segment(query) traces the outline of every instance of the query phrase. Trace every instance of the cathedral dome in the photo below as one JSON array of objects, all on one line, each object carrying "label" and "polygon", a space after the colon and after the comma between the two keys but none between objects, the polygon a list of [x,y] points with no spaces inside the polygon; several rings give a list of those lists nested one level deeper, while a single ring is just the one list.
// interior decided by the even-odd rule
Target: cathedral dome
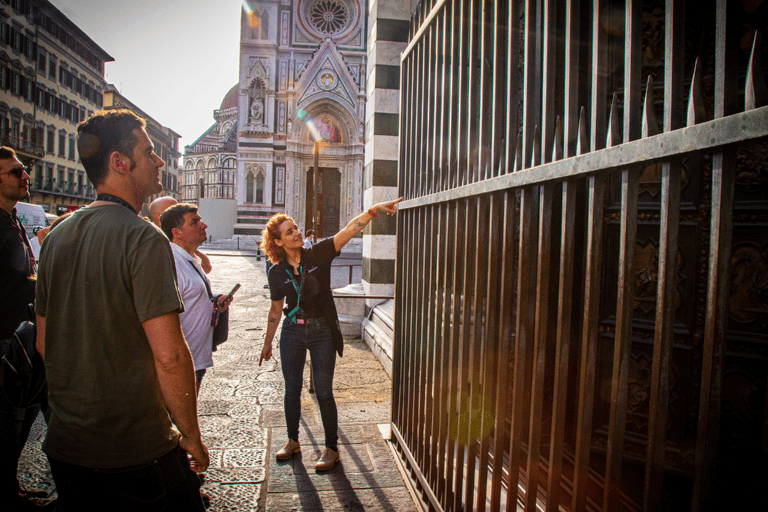
[{"label": "cathedral dome", "polygon": [[224,98],[220,106],[220,110],[225,110],[233,108],[237,108],[237,104],[238,88],[239,84],[235,84],[229,91]]}]

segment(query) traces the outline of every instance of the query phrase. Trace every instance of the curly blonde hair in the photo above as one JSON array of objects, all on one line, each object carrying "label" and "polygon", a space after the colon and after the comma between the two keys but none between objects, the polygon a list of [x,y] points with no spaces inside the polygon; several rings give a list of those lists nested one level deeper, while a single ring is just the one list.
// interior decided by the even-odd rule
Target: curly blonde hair
[{"label": "curly blonde hair", "polygon": [[281,260],[285,258],[285,250],[274,242],[281,237],[281,233],[280,228],[281,224],[287,220],[296,223],[291,217],[284,213],[278,213],[271,217],[262,232],[262,239],[260,246],[272,264],[278,264]]}]

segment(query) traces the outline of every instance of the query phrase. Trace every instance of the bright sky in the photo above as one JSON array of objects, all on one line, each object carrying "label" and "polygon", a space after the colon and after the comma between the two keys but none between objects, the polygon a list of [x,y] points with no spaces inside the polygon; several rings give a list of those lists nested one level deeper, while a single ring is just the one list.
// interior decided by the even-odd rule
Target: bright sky
[{"label": "bright sky", "polygon": [[238,81],[240,14],[243,0],[91,0],[50,0],[53,4],[115,60],[105,64],[105,80],[114,85],[125,97],[158,121],[181,135],[180,149],[193,142],[214,123],[213,111],[219,107],[225,95]]}]

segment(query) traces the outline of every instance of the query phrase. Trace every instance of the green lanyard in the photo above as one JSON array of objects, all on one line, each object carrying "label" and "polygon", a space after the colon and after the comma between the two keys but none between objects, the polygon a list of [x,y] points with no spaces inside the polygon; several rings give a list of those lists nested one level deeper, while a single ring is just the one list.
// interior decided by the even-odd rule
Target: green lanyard
[{"label": "green lanyard", "polygon": [[301,296],[305,280],[304,275],[303,266],[300,265],[299,269],[300,277],[300,282],[298,286],[296,282],[292,271],[288,269],[285,269],[291,280],[293,286],[297,294],[297,298],[296,307],[287,314],[288,318],[290,318],[293,323],[296,324],[296,313],[303,312],[299,304],[300,304]]}]

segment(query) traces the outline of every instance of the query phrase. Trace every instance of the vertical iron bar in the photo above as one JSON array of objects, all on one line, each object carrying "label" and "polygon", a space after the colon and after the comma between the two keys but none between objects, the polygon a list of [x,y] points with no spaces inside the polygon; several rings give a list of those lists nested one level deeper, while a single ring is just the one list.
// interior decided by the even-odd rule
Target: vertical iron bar
[{"label": "vertical iron bar", "polygon": [[427,181],[428,155],[427,146],[429,142],[427,137],[428,123],[428,107],[431,91],[427,88],[422,86],[429,80],[428,69],[428,57],[429,53],[427,48],[429,29],[422,36],[418,48],[419,49],[420,61],[418,66],[420,79],[419,117],[420,123],[416,136],[418,141],[417,147],[418,155],[416,193],[420,196],[424,195]]},{"label": "vertical iron bar", "polygon": [[470,182],[468,161],[469,147],[468,143],[470,132],[468,120],[470,116],[468,96],[471,85],[468,68],[471,64],[471,57],[467,55],[469,44],[469,31],[468,24],[472,24],[468,14],[471,0],[459,0],[461,4],[460,17],[460,29],[459,34],[462,42],[459,49],[459,67],[460,79],[459,94],[455,97],[459,105],[459,113],[458,117],[462,122],[457,126],[458,137],[457,179],[456,186],[462,186]]},{"label": "vertical iron bar", "polygon": [[[654,340],[654,355],[652,367],[647,454],[643,507],[645,511],[656,510],[661,504],[663,486],[664,464],[669,396],[669,367],[674,334],[676,304],[674,300],[678,282],[678,239],[682,166],[680,157],[662,163],[662,190],[659,250],[659,277],[656,301],[656,316]],[[685,4],[683,0],[667,0],[665,12],[665,76],[664,99],[664,132],[669,132],[684,126],[685,112],[683,97],[683,68],[685,33]]]},{"label": "vertical iron bar", "polygon": [[545,383],[547,343],[549,336],[549,299],[551,244],[553,184],[546,183],[539,186],[539,205],[538,262],[536,286],[534,336],[532,349],[534,360],[531,390],[527,473],[527,482],[525,510],[536,511],[538,488],[541,447],[541,436],[543,427],[543,403],[545,399]]},{"label": "vertical iron bar", "polygon": [[428,75],[427,88],[430,92],[427,104],[426,120],[427,126],[427,144],[426,148],[428,163],[425,174],[426,180],[424,194],[434,193],[437,182],[436,164],[439,160],[437,150],[436,124],[437,114],[437,96],[436,91],[438,90],[437,77],[437,69],[439,56],[438,51],[439,16],[433,18],[432,23],[426,33],[428,49],[428,63],[427,71]]},{"label": "vertical iron bar", "polygon": [[[494,417],[496,397],[496,376],[501,355],[498,351],[497,336],[499,321],[497,305],[506,298],[499,296],[499,282],[497,272],[501,265],[501,255],[505,249],[503,245],[502,204],[503,195],[490,195],[489,215],[486,224],[489,228],[487,248],[487,268],[489,269],[487,283],[485,319],[485,326],[483,334],[483,362],[484,370],[482,374],[482,407],[480,433],[481,442],[479,462],[477,510],[484,511],[486,503],[489,454],[491,434],[494,423]],[[494,465],[494,471],[500,471],[502,467]]]},{"label": "vertical iron bar", "polygon": [[534,140],[534,130],[541,118],[541,89],[540,91],[542,61],[541,42],[541,0],[526,0],[525,7],[525,25],[524,74],[523,124],[522,128],[523,144],[523,168],[527,168],[532,159]]},{"label": "vertical iron bar", "polygon": [[[460,388],[457,398],[457,420],[456,424],[457,440],[456,470],[454,485],[454,499],[453,510],[462,510],[463,492],[465,472],[464,465],[465,451],[469,443],[468,426],[467,427],[469,411],[468,401],[469,388],[468,384],[469,378],[469,365],[470,347],[468,341],[470,337],[470,316],[471,312],[470,299],[473,295],[473,286],[474,282],[470,271],[469,258],[473,255],[476,248],[471,245],[469,232],[465,238],[465,253],[467,257],[463,270],[463,290],[461,332],[458,338],[461,344],[460,367],[458,378],[458,384]],[[477,220],[477,209],[471,198],[465,201],[466,213],[466,227],[476,226]]]},{"label": "vertical iron bar", "polygon": [[674,337],[676,303],[675,298],[678,282],[678,231],[680,210],[681,166],[679,159],[662,164],[662,193],[658,273],[659,277],[656,301],[656,320],[654,338],[654,350],[651,381],[651,393],[649,405],[649,417],[647,459],[645,471],[644,511],[658,510],[662,505],[662,498],[669,392],[670,359]]},{"label": "vertical iron bar", "polygon": [[553,411],[549,460],[550,466],[547,485],[547,493],[546,512],[558,512],[560,505],[562,465],[565,436],[566,412],[570,346],[573,290],[575,221],[576,181],[567,179],[562,186],[562,209],[559,286],[558,291],[558,309],[555,362],[556,366],[553,393]]},{"label": "vertical iron bar", "polygon": [[424,429],[425,459],[425,477],[432,487],[436,488],[437,479],[436,474],[438,469],[436,465],[436,433],[434,429],[433,415],[436,402],[435,395],[437,393],[435,373],[437,359],[436,354],[436,348],[438,341],[435,335],[435,319],[439,318],[439,309],[437,289],[437,280],[439,268],[439,246],[441,205],[437,204],[431,207],[432,216],[429,236],[430,252],[430,260],[428,264],[429,280],[427,311],[425,319],[427,334],[427,354],[425,366],[427,381],[424,391],[426,395],[426,406],[423,418]]},{"label": "vertical iron bar", "polygon": [[578,136],[579,114],[581,106],[579,99],[580,47],[581,3],[577,0],[566,0],[566,15],[565,40],[566,54],[565,58],[564,95],[564,156],[569,157],[577,154],[575,145]]},{"label": "vertical iron bar", "polygon": [[[419,297],[417,334],[418,356],[417,360],[419,377],[416,382],[418,396],[416,414],[414,418],[415,445],[414,456],[419,464],[422,474],[426,475],[427,471],[425,430],[424,419],[427,406],[428,384],[428,349],[429,343],[427,326],[428,322],[430,297],[429,297],[431,254],[434,244],[425,244],[421,260],[421,283]],[[434,205],[423,207],[424,213],[423,226],[430,226],[432,220]]]},{"label": "vertical iron bar", "polygon": [[[735,183],[735,152],[731,147],[714,154],[712,160],[712,187],[707,302],[702,363],[702,372],[691,511],[712,510],[712,478],[717,457],[722,394],[722,381],[724,368],[730,276],[730,263],[733,227],[732,220]],[[718,119],[738,112],[738,25],[734,2],[725,0],[716,0],[715,95],[714,118]]]},{"label": "vertical iron bar", "polygon": [[571,511],[576,512],[586,511],[586,493],[589,480],[589,464],[595,391],[595,378],[597,351],[599,308],[603,254],[603,221],[604,177],[598,174],[588,177],[588,201],[587,220],[586,267],[584,275],[585,288],[584,295],[585,300],[583,330],[581,343],[582,347],[580,370],[579,395],[572,504]]},{"label": "vertical iron bar", "polygon": [[629,356],[631,351],[634,298],[634,257],[636,241],[638,194],[638,169],[626,169],[622,171],[621,213],[620,222],[616,326],[614,344],[613,373],[611,383],[610,417],[607,444],[605,479],[603,494],[603,511],[618,510],[621,486],[621,476],[627,407],[627,393],[629,366]]},{"label": "vertical iron bar", "polygon": [[450,80],[448,74],[450,58],[449,53],[449,42],[454,39],[449,31],[451,26],[452,10],[452,3],[446,3],[441,14],[442,22],[442,31],[440,35],[440,71],[438,75],[441,82],[439,93],[440,101],[438,102],[440,111],[439,134],[439,175],[437,181],[437,191],[443,191],[447,189],[448,164],[448,150],[450,138],[450,114],[450,99],[448,95]]},{"label": "vertical iron bar", "polygon": [[448,119],[447,180],[446,189],[457,187],[458,169],[458,125],[460,104],[458,92],[460,84],[460,64],[459,60],[460,46],[459,26],[461,11],[460,0],[453,0],[450,4],[451,17],[449,30],[450,36],[450,64],[449,68],[450,78],[450,88],[447,100],[449,104],[448,111]]},{"label": "vertical iron bar", "polygon": [[[472,317],[474,321],[471,326],[471,333],[468,339],[470,344],[470,351],[469,368],[471,375],[469,382],[469,393],[467,399],[467,408],[468,416],[467,420],[468,440],[467,472],[465,482],[465,502],[467,507],[474,508],[476,461],[477,457],[477,440],[480,433],[480,418],[476,411],[482,411],[483,394],[480,385],[480,371],[483,360],[482,347],[482,327],[481,323],[483,304],[483,279],[487,277],[487,273],[479,272],[474,272],[474,281],[472,301]],[[473,250],[475,269],[482,268],[484,250],[487,246],[488,227],[487,200],[485,196],[476,196],[475,201],[475,207],[477,211],[477,222],[475,226],[475,238]]]},{"label": "vertical iron bar", "polygon": [[527,425],[528,393],[531,373],[532,355],[531,348],[534,334],[535,304],[531,298],[535,296],[535,271],[537,239],[537,227],[536,216],[538,195],[536,187],[532,186],[521,190],[518,279],[518,304],[515,340],[512,413],[509,455],[510,459],[507,510],[515,510],[517,506],[518,486],[520,471],[522,442]]},{"label": "vertical iron bar", "polygon": [[466,270],[468,253],[467,248],[467,200],[456,202],[455,209],[457,218],[455,244],[457,263],[453,270],[452,322],[450,336],[451,353],[450,358],[450,398],[448,404],[448,416],[447,420],[448,432],[446,480],[448,490],[446,496],[446,509],[455,510],[456,482],[460,481],[458,474],[461,466],[457,463],[457,450],[460,445],[458,436],[459,414],[459,399],[463,384],[459,370],[462,350],[462,312],[465,299],[463,293],[467,276]]},{"label": "vertical iron bar", "polygon": [[[605,478],[603,493],[603,510],[616,510],[620,497],[624,439],[626,423],[629,355],[631,351],[634,297],[634,257],[636,241],[639,169],[622,169],[621,215],[620,220],[617,308],[610,409]],[[624,82],[624,96],[623,138],[626,143],[640,137],[642,125],[641,64],[642,24],[642,2],[625,0]]]},{"label": "vertical iron bar", "polygon": [[503,140],[509,138],[511,134],[503,132],[506,100],[502,92],[504,83],[507,58],[505,41],[502,30],[504,19],[504,9],[509,9],[509,3],[503,3],[493,2],[493,37],[492,48],[493,54],[492,59],[494,67],[492,94],[493,116],[492,122],[490,150],[491,154],[491,177],[499,176],[503,158],[501,150]]},{"label": "vertical iron bar", "polygon": [[[492,512],[499,512],[501,503],[502,479],[504,466],[503,461],[504,457],[506,422],[509,412],[507,408],[509,389],[510,344],[513,334],[512,310],[513,306],[514,287],[513,278],[515,270],[514,250],[513,246],[515,237],[515,191],[506,191],[503,196],[503,244],[504,250],[500,276],[501,282],[501,294],[502,300],[499,301],[499,328],[497,336],[498,352],[498,372],[496,392],[495,431],[493,458],[493,472],[490,508]],[[516,489],[509,488],[508,492],[516,492]]]},{"label": "vertical iron bar", "polygon": [[714,510],[711,497],[713,475],[717,457],[722,395],[722,383],[725,367],[725,354],[728,318],[728,302],[730,295],[730,263],[732,246],[736,156],[734,148],[713,154],[712,171],[712,194],[706,315],[702,362],[702,374],[693,486],[692,511]]},{"label": "vertical iron bar", "polygon": [[478,149],[477,154],[477,181],[489,178],[487,166],[489,155],[482,148],[490,148],[489,134],[486,128],[486,120],[493,117],[492,104],[489,100],[487,92],[487,85],[489,81],[488,65],[490,56],[486,43],[488,24],[486,24],[486,8],[488,4],[485,0],[480,0],[478,21],[479,31],[478,43],[479,48],[477,61],[479,69],[479,83],[477,144],[475,147]]},{"label": "vertical iron bar", "polygon": [[468,86],[466,90],[467,114],[464,118],[467,128],[466,149],[466,178],[465,183],[471,183],[476,181],[474,161],[473,157],[477,149],[476,140],[476,131],[474,127],[478,117],[475,99],[477,96],[477,89],[475,82],[477,79],[475,68],[476,56],[476,47],[475,6],[476,2],[481,0],[466,0],[468,7],[466,14],[465,30],[467,31],[467,56],[466,60],[468,81]]},{"label": "vertical iron bar", "polygon": [[541,163],[546,163],[552,160],[552,150],[554,142],[555,126],[557,115],[555,111],[555,91],[558,85],[558,74],[555,68],[557,57],[557,42],[558,38],[557,29],[557,5],[560,0],[544,0],[543,31],[543,73],[542,82],[543,96],[542,115],[539,122],[541,127],[541,148],[542,156]]},{"label": "vertical iron bar", "polygon": [[641,89],[642,83],[641,73],[642,55],[642,3],[635,0],[625,0],[625,34],[624,67],[624,96],[623,141],[628,142],[640,138],[642,122],[642,93]]},{"label": "vertical iron bar", "polygon": [[518,104],[520,97],[518,89],[519,81],[518,59],[519,55],[520,37],[519,27],[520,21],[521,2],[508,2],[507,23],[508,27],[506,60],[507,64],[506,93],[506,143],[504,161],[504,173],[514,172],[515,155],[518,139]]},{"label": "vertical iron bar", "polygon": [[591,150],[596,151],[604,148],[606,140],[607,84],[607,62],[608,52],[606,31],[601,27],[604,0],[593,0],[592,25],[592,41],[591,90],[592,94],[590,122],[591,132]]},{"label": "vertical iron bar", "polygon": [[450,366],[449,356],[451,351],[450,340],[450,332],[453,284],[452,279],[452,271],[457,264],[454,257],[456,249],[455,242],[458,236],[449,236],[457,227],[457,220],[453,203],[446,203],[444,207],[444,221],[441,225],[441,233],[443,249],[442,259],[442,313],[439,320],[439,344],[440,350],[438,380],[440,393],[437,398],[438,407],[437,426],[439,433],[438,445],[439,449],[437,464],[439,471],[439,476],[436,494],[443,504],[446,505],[446,463],[448,439],[448,426],[447,422],[449,406],[450,388]]}]

